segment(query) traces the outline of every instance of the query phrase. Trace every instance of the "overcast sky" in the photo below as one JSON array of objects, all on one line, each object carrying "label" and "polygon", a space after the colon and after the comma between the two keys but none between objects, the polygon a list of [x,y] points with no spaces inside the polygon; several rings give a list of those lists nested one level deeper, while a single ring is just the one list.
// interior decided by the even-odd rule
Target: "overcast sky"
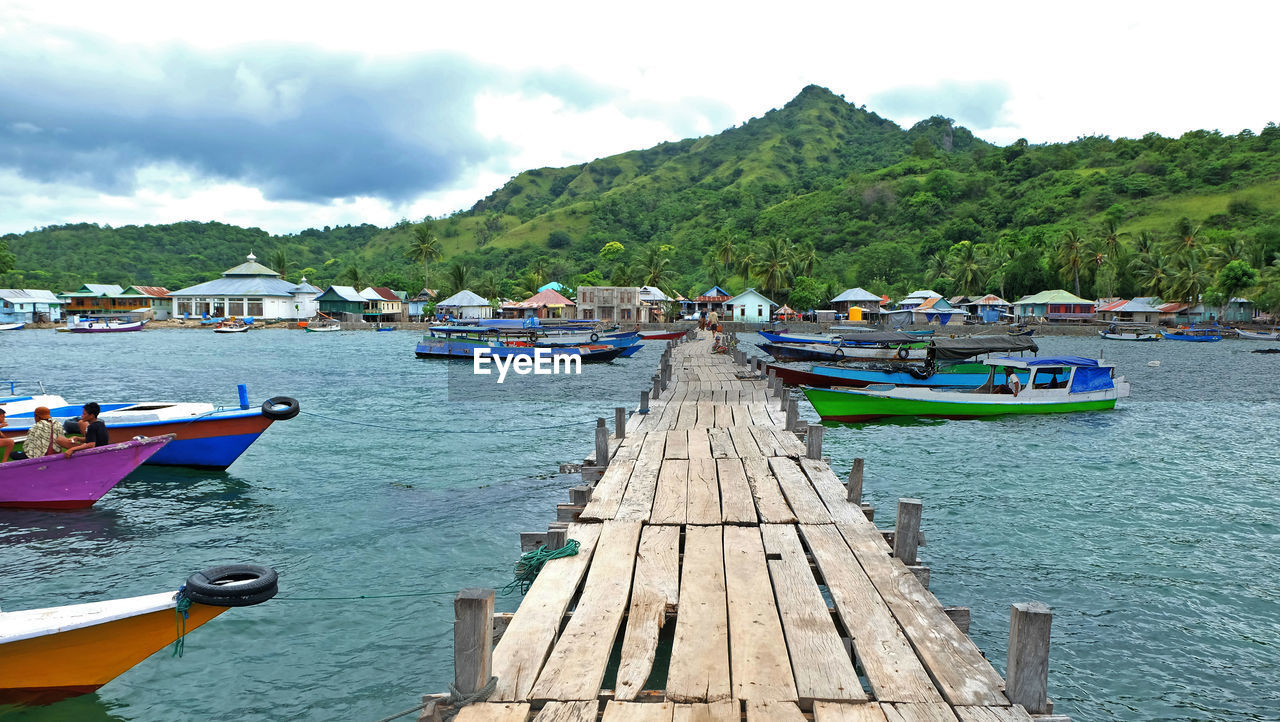
[{"label": "overcast sky", "polygon": [[716,133],[785,104],[809,83],[819,84],[904,126],[940,113],[994,143],[1063,141],[1090,134],[1136,137],[1152,131],[1174,136],[1201,127],[1234,133],[1280,119],[1271,71],[1276,66],[1273,33],[1280,15],[1272,3],[928,3],[608,3],[246,2],[212,3],[0,0],[0,234],[71,222],[120,224],[215,220],[285,233],[327,225],[394,222],[465,209],[525,168],[574,164],[671,140]]}]

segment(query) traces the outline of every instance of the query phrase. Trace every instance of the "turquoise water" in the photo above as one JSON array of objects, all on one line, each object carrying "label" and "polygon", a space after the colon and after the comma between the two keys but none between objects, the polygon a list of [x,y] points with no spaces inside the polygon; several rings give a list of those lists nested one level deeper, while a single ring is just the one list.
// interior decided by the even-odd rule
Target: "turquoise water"
[{"label": "turquoise water", "polygon": [[[421,693],[443,691],[452,676],[452,597],[459,587],[505,585],[518,552],[518,532],[543,530],[577,478],[553,474],[559,464],[591,453],[591,419],[634,401],[656,367],[656,348],[608,365],[588,366],[576,381],[519,385],[499,401],[481,401],[448,380],[459,364],[413,359],[414,334],[264,331],[238,335],[172,330],[96,337],[25,331],[0,338],[10,363],[0,376],[37,379],[69,399],[211,401],[234,405],[236,383],[247,383],[254,403],[279,393],[300,399],[304,415],[272,427],[227,473],[144,468],[89,510],[69,513],[11,512],[0,515],[0,606],[12,610],[143,594],[175,588],[192,571],[221,562],[258,561],[281,571],[281,597],[256,607],[231,610],[188,637],[184,658],[160,652],[94,694],[39,709],[0,709],[5,720],[122,719],[374,719],[413,706]],[[974,639],[1003,672],[1009,603],[1035,599],[1055,607],[1050,692],[1059,710],[1080,720],[1275,720],[1280,706],[1280,501],[1275,489],[1280,393],[1273,382],[1278,357],[1248,354],[1248,342],[1129,344],[1070,338],[1041,340],[1042,352],[1096,355],[1100,348],[1127,373],[1135,394],[1114,412],[1063,416],[851,426],[828,429],[825,447],[839,473],[858,455],[867,458],[867,498],[886,527],[898,496],[922,498],[933,592],[945,603],[972,607]],[[514,609],[518,598],[498,597],[499,609]],[[364,594],[408,597],[323,600]]]}]

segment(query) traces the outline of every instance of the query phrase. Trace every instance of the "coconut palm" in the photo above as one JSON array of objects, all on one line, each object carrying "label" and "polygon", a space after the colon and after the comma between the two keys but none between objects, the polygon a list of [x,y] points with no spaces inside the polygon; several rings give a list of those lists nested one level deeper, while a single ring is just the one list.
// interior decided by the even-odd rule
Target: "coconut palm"
[{"label": "coconut palm", "polygon": [[811,276],[814,268],[817,264],[819,259],[815,248],[812,243],[806,241],[795,246],[792,262],[796,276]]},{"label": "coconut palm", "polygon": [[641,264],[641,272],[645,280],[644,285],[659,287],[668,279],[668,268],[670,260],[662,245],[652,242],[646,249]]},{"label": "coconut palm", "polygon": [[757,251],[749,248],[745,249],[740,249],[736,252],[735,261],[737,268],[737,273],[743,278],[744,282],[747,286],[751,286],[751,277],[752,271],[756,264]]},{"label": "coconut palm", "polygon": [[1074,282],[1075,293],[1078,297],[1081,292],[1080,277],[1085,268],[1087,256],[1086,241],[1076,230],[1072,229],[1067,231],[1059,241],[1056,251],[1056,257],[1060,273],[1064,276],[1072,278]]},{"label": "coconut palm", "polygon": [[1201,234],[1201,226],[1195,225],[1186,217],[1182,217],[1175,225],[1175,236],[1168,245],[1168,250],[1175,254],[1179,254],[1200,249],[1202,245]]},{"label": "coconut palm", "polygon": [[718,259],[714,253],[709,253],[704,259],[702,266],[703,272],[709,284],[715,286],[722,286],[727,282],[729,273],[727,269]]},{"label": "coconut palm", "polygon": [[282,277],[287,276],[291,267],[296,265],[289,260],[287,249],[282,246],[272,251],[268,258],[268,266]]},{"label": "coconut palm", "polygon": [[1140,286],[1149,296],[1164,297],[1171,283],[1174,271],[1169,258],[1156,253],[1148,253],[1136,257],[1131,265],[1131,269]]},{"label": "coconut palm", "polygon": [[446,273],[446,283],[451,295],[467,289],[470,284],[471,278],[471,267],[459,261],[450,265]]},{"label": "coconut palm", "polygon": [[412,238],[410,242],[409,255],[411,259],[422,263],[424,272],[424,288],[429,288],[429,269],[430,263],[441,258],[443,253],[439,239],[436,235],[433,227],[429,221],[424,221],[411,227]]},{"label": "coconut palm", "polygon": [[358,267],[354,265],[346,267],[340,278],[348,285],[354,288],[358,291],[362,289],[366,284],[366,279]]},{"label": "coconut palm", "polygon": [[979,256],[984,266],[988,281],[996,284],[1002,299],[1006,294],[1006,282],[1012,267],[1012,263],[1017,248],[1016,244],[1002,237],[992,244],[984,244],[979,247]]},{"label": "coconut palm", "polygon": [[733,267],[739,251],[739,244],[736,238],[728,234],[724,234],[716,244],[713,250],[713,255],[724,268],[729,269]]},{"label": "coconut palm", "polygon": [[502,295],[500,288],[500,282],[496,273],[492,271],[486,271],[479,275],[473,284],[475,292],[485,298],[491,299],[495,299]]},{"label": "coconut palm", "polygon": [[545,284],[549,273],[550,263],[546,257],[538,257],[533,260],[528,270],[530,274],[538,280],[535,290]]},{"label": "coconut palm", "polygon": [[969,295],[977,292],[981,287],[983,280],[983,272],[981,260],[976,248],[970,241],[963,241],[953,246],[948,256],[948,265],[950,277],[956,282],[957,289],[961,294]]},{"label": "coconut palm", "polygon": [[927,259],[926,268],[925,280],[927,284],[931,284],[941,278],[946,278],[949,270],[949,266],[947,255],[942,252],[936,252]]},{"label": "coconut palm", "polygon": [[777,238],[768,238],[762,243],[757,252],[751,269],[760,280],[762,288],[766,293],[776,293],[788,288],[792,275],[792,257],[791,250],[787,241]]},{"label": "coconut palm", "polygon": [[1175,257],[1173,271],[1169,286],[1170,291],[1174,297],[1193,306],[1199,302],[1201,295],[1213,284],[1213,275],[1203,257],[1202,253],[1192,250]]}]

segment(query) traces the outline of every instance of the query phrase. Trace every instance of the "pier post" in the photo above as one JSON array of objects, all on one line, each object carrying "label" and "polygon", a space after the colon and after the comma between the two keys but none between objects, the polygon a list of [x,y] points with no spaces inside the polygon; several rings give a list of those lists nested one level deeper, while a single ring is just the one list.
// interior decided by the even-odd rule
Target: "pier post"
[{"label": "pier post", "polygon": [[1049,649],[1052,612],[1047,605],[1037,602],[1011,604],[1010,628],[1006,682],[1006,693],[1012,703],[1023,705],[1030,714],[1052,714],[1052,704],[1048,701],[1047,688]]},{"label": "pier post", "polygon": [[903,564],[909,567],[916,565],[919,533],[922,509],[922,503],[919,499],[899,498],[893,546],[894,556],[900,560]]},{"label": "pier post", "polygon": [[652,381],[653,384],[651,398],[655,399],[659,398],[661,387],[659,374],[653,374]]},{"label": "pier post", "polygon": [[819,424],[809,423],[806,435],[806,458],[817,460],[822,460],[822,444],[824,427]]},{"label": "pier post", "polygon": [[597,419],[595,433],[595,466],[603,468],[607,466],[609,462],[608,443],[609,437],[605,418],[601,417]]},{"label": "pier post", "polygon": [[798,404],[796,400],[794,392],[787,394],[785,402],[785,429],[788,431],[795,431],[798,419]]},{"label": "pier post", "polygon": [[621,439],[625,438],[626,432],[626,412],[625,407],[615,407],[615,434],[616,438]]},{"label": "pier post", "polygon": [[640,392],[640,403],[637,413],[646,414],[649,412],[649,403],[650,389],[645,389]]},{"label": "pier post", "polygon": [[546,534],[546,541],[545,545],[548,550],[555,550],[564,547],[567,543],[567,529],[555,528],[549,528]]},{"label": "pier post", "polygon": [[857,504],[861,504],[863,482],[864,458],[855,458],[850,472],[847,484],[847,500],[852,503]]},{"label": "pier post", "polygon": [[493,618],[495,593],[493,589],[470,588],[461,590],[455,598],[454,653],[455,676],[454,685],[464,695],[472,694],[486,685],[490,678],[492,670],[493,642]]}]

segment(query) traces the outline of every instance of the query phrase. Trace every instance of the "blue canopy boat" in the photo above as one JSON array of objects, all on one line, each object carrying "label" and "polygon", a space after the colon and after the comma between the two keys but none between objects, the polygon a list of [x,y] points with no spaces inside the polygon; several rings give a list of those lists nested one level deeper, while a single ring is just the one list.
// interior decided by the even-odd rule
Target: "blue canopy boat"
[{"label": "blue canopy boat", "polygon": [[1179,329],[1174,333],[1160,331],[1165,339],[1170,340],[1194,342],[1215,342],[1223,340],[1219,329],[1198,329],[1192,328],[1190,329]]},{"label": "blue canopy boat", "polygon": [[486,349],[489,355],[496,358],[517,357],[532,358],[549,353],[553,356],[578,355],[583,362],[607,361],[619,357],[628,346],[616,347],[597,344],[587,344],[576,346],[544,346],[528,340],[528,329],[505,329],[474,326],[442,326],[431,328],[416,347],[415,352],[418,358],[447,358],[474,359],[477,350]]}]

